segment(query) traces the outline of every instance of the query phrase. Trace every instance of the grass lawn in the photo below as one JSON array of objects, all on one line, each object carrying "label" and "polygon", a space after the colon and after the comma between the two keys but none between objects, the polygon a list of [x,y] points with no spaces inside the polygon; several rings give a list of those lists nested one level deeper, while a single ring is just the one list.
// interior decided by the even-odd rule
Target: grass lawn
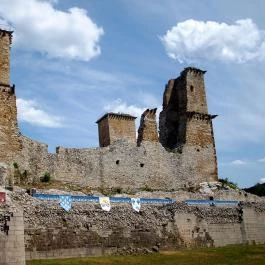
[{"label": "grass lawn", "polygon": [[238,246],[230,246],[219,248],[210,248],[187,250],[162,252],[159,254],[155,254],[136,256],[113,256],[95,257],[53,260],[42,260],[28,261],[26,265],[87,265],[85,264],[94,265],[209,265],[265,265],[265,245],[244,246],[240,245]]}]

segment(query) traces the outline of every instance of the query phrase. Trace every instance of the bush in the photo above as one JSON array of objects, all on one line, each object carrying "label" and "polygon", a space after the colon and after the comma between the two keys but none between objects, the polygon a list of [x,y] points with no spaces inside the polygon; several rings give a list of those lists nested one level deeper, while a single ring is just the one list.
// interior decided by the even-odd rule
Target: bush
[{"label": "bush", "polygon": [[228,178],[224,178],[226,179],[219,179],[219,182],[222,183],[222,187],[228,187],[232,189],[239,189],[237,184],[233,182],[228,180]]},{"label": "bush", "polygon": [[14,161],[13,166],[16,170],[17,169],[19,168],[18,164],[15,162]]},{"label": "bush", "polygon": [[40,178],[41,182],[45,182],[46,183],[50,182],[51,178],[50,173],[47,173],[47,172]]},{"label": "bush", "polygon": [[20,176],[20,180],[23,182],[27,180],[28,176],[28,171],[26,170],[24,170],[22,174]]}]

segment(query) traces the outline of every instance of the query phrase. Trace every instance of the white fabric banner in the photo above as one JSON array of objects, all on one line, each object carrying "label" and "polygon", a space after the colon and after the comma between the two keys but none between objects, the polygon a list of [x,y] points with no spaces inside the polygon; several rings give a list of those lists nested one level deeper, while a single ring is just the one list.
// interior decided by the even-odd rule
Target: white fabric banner
[{"label": "white fabric banner", "polygon": [[106,211],[110,211],[111,207],[110,201],[109,197],[99,197],[99,201],[102,209]]},{"label": "white fabric banner", "polygon": [[135,211],[139,212],[140,210],[141,205],[140,198],[131,198],[131,202],[132,206]]},{"label": "white fabric banner", "polygon": [[60,198],[59,202],[60,200],[60,205],[64,210],[69,211],[71,208],[72,204],[72,200],[71,196],[66,195],[62,195],[58,197]]}]

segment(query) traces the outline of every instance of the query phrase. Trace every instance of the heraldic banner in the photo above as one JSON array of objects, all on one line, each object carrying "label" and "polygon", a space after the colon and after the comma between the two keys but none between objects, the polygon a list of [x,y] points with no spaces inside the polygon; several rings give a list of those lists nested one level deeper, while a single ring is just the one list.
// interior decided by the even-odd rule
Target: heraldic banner
[{"label": "heraldic banner", "polygon": [[132,206],[135,211],[139,212],[140,210],[141,205],[140,198],[131,198],[131,202]]},{"label": "heraldic banner", "polygon": [[110,201],[109,197],[99,197],[99,201],[102,209],[106,211],[110,211],[111,207]]},{"label": "heraldic banner", "polygon": [[69,211],[71,208],[72,204],[72,200],[71,196],[67,195],[60,195],[60,205],[64,210]]}]

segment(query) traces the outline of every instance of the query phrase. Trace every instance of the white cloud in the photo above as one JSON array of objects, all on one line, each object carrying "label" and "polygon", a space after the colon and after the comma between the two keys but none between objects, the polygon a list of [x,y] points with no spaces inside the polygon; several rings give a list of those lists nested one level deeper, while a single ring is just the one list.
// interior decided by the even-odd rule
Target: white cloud
[{"label": "white cloud", "polygon": [[18,114],[18,118],[20,121],[29,123],[35,125],[45,127],[55,128],[62,127],[62,118],[60,117],[49,114],[39,108],[38,103],[32,100],[26,100],[18,97],[17,102]]},{"label": "white cloud", "polygon": [[147,108],[144,108],[138,107],[135,105],[129,105],[125,102],[120,99],[118,99],[107,105],[104,107],[104,111],[108,112],[121,113],[125,114],[129,114],[136,117],[136,136],[138,137],[137,131],[139,127],[140,123],[140,119],[142,114]]},{"label": "white cloud", "polygon": [[142,114],[146,109],[147,108],[141,108],[134,105],[127,105],[127,103],[122,101],[121,99],[117,99],[108,105],[104,107],[104,110],[108,112],[121,113],[125,114],[129,114],[138,118],[140,118]]},{"label": "white cloud", "polygon": [[248,163],[242,160],[235,160],[233,161],[229,164],[234,165],[240,165],[238,166],[243,165],[247,164]]},{"label": "white cloud", "polygon": [[[141,116],[146,109],[149,108],[150,110],[150,107],[142,108],[135,105],[129,105],[125,102],[120,99],[116,99],[116,100],[109,104],[104,107],[104,111],[108,112],[121,113],[125,114],[129,114],[136,117],[136,132],[138,129],[140,124],[140,120]],[[162,109],[161,107],[158,107],[156,114],[156,119],[158,125],[159,119],[159,114]]]},{"label": "white cloud", "polygon": [[261,178],[259,181],[260,185],[261,184],[265,183],[265,178]]},{"label": "white cloud", "polygon": [[15,29],[14,44],[21,48],[46,54],[50,57],[73,59],[87,61],[100,54],[100,48],[98,44],[100,38],[104,33],[103,29],[95,24],[88,16],[86,10],[75,7],[70,8],[67,12],[55,9],[54,5],[57,1],[51,1],[29,0],[25,1],[17,0],[0,0],[0,16],[11,24]]},{"label": "white cloud", "polygon": [[259,29],[255,23],[250,19],[237,20],[234,24],[219,23],[214,21],[198,21],[191,19],[179,23],[166,32],[166,34],[160,38],[165,47],[168,56],[180,62],[192,62],[200,59],[207,60],[217,60],[240,63],[256,59],[261,60],[265,60],[265,32]]},{"label": "white cloud", "polygon": [[263,159],[259,159],[258,162],[260,162],[265,163],[265,158],[261,158]]}]

